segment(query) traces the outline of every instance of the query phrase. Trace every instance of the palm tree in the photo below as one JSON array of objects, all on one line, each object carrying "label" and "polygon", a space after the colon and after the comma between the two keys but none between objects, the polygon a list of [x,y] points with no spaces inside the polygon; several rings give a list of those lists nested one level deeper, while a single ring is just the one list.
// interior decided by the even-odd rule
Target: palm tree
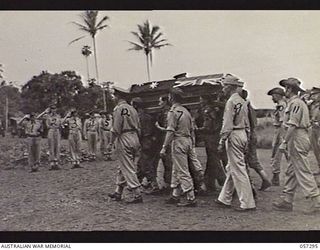
[{"label": "palm tree", "polygon": [[[99,12],[97,11],[85,11],[84,13],[80,14],[81,19],[82,17],[83,24],[76,22],[71,22],[73,23],[77,26],[78,26],[80,30],[84,31],[90,35],[92,39],[93,43],[95,61],[96,75],[97,81],[99,84],[98,63],[97,56],[96,41],[95,39],[98,32],[98,31],[102,30],[107,27],[109,27],[110,26],[106,24],[107,19],[108,21],[110,17],[106,16],[102,17],[102,19],[98,20],[98,16]],[[70,44],[79,40],[87,36],[82,36],[75,39],[68,44]]]},{"label": "palm tree", "polygon": [[84,55],[86,59],[87,72],[87,76],[88,82],[90,78],[89,69],[88,58],[92,53],[90,46],[86,45],[82,48],[81,52],[83,56]]},{"label": "palm tree", "polygon": [[159,49],[163,47],[171,45],[172,44],[167,43],[167,39],[162,39],[163,33],[159,31],[161,30],[159,26],[152,26],[148,20],[147,21],[142,24],[144,25],[137,25],[138,27],[139,32],[130,32],[137,38],[138,42],[127,41],[134,46],[128,50],[137,50],[135,51],[143,50],[146,56],[147,70],[148,77],[148,81],[150,81],[150,66],[152,66],[152,55],[153,49]]},{"label": "palm tree", "polygon": [[[91,37],[93,41],[94,54],[95,62],[96,74],[96,78],[99,85],[98,63],[97,56],[96,42],[95,38],[98,32],[98,31],[102,30],[107,27],[109,27],[106,23],[106,21],[110,19],[109,18],[108,16],[104,16],[99,22],[98,20],[98,16],[99,12],[97,11],[86,11],[80,15],[84,24],[79,23],[77,22],[73,22],[74,24],[78,26],[80,30],[87,32]],[[106,101],[105,92],[103,92],[104,108],[105,112],[106,110]],[[86,36],[82,36],[80,37],[75,39],[68,44],[70,44],[79,40],[85,37]]]}]

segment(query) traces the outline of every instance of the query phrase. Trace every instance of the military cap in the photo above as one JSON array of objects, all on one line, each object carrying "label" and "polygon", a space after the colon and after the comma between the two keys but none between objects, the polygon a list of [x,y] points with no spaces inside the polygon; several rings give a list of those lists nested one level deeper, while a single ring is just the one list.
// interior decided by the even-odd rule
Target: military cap
[{"label": "military cap", "polygon": [[294,88],[298,90],[299,91],[306,91],[304,90],[300,87],[301,83],[298,79],[294,78],[287,78],[289,79],[284,79],[279,82],[280,85],[284,87],[286,87],[286,86]]},{"label": "military cap", "polygon": [[313,87],[311,90],[310,95],[316,94],[320,93],[320,88],[316,87]]},{"label": "military cap", "polygon": [[283,96],[285,96],[285,93],[283,89],[279,87],[276,87],[272,89],[267,92],[267,95],[271,95],[276,94]]},{"label": "military cap", "polygon": [[242,87],[244,86],[244,82],[239,80],[237,77],[230,75],[228,75],[222,79],[222,84],[225,85],[231,85],[235,86]]}]

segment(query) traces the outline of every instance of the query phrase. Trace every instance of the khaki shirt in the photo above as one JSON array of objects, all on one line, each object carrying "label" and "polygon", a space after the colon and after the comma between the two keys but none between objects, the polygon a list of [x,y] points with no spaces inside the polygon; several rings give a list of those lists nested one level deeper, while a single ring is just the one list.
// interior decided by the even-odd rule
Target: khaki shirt
[{"label": "khaki shirt", "polygon": [[124,133],[132,131],[136,131],[139,135],[140,133],[140,126],[139,117],[137,112],[135,108],[130,105],[125,101],[122,101],[118,103],[118,105],[114,108],[113,115],[113,122],[111,130],[114,133],[118,136],[119,136]]},{"label": "khaki shirt", "polygon": [[310,104],[309,111],[310,109],[310,117],[312,125],[320,126],[320,102],[312,102],[314,103]]},{"label": "khaki shirt", "polygon": [[58,114],[52,115],[54,114],[48,114],[45,116],[46,120],[46,124],[49,130],[50,129],[59,129],[61,126],[61,120],[62,122],[60,115]]},{"label": "khaki shirt", "polygon": [[223,118],[223,123],[222,128],[220,133],[223,137],[227,138],[232,131],[234,130],[243,129],[250,130],[250,126],[248,114],[248,102],[243,99],[238,93],[235,93],[231,95],[231,96],[228,100],[225,107]]},{"label": "khaki shirt", "polygon": [[112,124],[112,120],[109,120],[105,118],[101,118],[99,121],[100,128],[104,131],[110,131],[111,129]]},{"label": "khaki shirt", "polygon": [[287,107],[285,111],[284,120],[284,125],[287,129],[290,126],[294,126],[298,128],[308,128],[310,127],[310,123],[309,112],[307,105],[296,95],[288,99],[288,103]]},{"label": "khaki shirt", "polygon": [[167,130],[174,132],[174,136],[177,137],[191,137],[194,129],[191,115],[187,109],[185,108],[180,104],[173,104],[168,114],[167,122],[168,122]]},{"label": "khaki shirt", "polygon": [[67,118],[66,121],[68,124],[70,134],[71,133],[79,133],[77,132],[81,131],[82,127],[81,119],[77,117],[69,117],[71,118]]},{"label": "khaki shirt", "polygon": [[279,127],[282,125],[284,119],[284,115],[287,104],[284,99],[282,100],[280,100],[278,104],[277,102],[276,108],[273,114],[273,118],[274,120],[273,125]]},{"label": "khaki shirt", "polygon": [[98,132],[99,128],[99,124],[96,118],[90,118],[86,120],[85,121],[84,125],[85,133],[90,132]]},{"label": "khaki shirt", "polygon": [[32,121],[30,120],[28,121],[27,121],[22,125],[25,127],[25,131],[26,135],[34,137],[39,136],[42,131],[42,122],[39,120]]}]

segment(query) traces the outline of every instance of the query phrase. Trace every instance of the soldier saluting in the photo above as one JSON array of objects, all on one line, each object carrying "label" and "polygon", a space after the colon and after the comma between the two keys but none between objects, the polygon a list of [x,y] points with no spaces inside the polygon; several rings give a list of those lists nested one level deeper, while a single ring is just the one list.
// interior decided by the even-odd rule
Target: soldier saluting
[{"label": "soldier saluting", "polygon": [[81,138],[81,134],[82,126],[81,119],[78,117],[76,109],[71,109],[71,111],[69,111],[65,117],[62,122],[64,125],[65,121],[68,124],[69,132],[68,138],[70,151],[72,159],[73,168],[80,168]]},{"label": "soldier saluting", "polygon": [[60,131],[62,123],[61,122],[61,117],[57,112],[57,108],[55,104],[53,104],[37,117],[38,118],[44,116],[47,128],[48,128],[48,137],[49,153],[50,169],[48,170],[59,170],[60,168],[58,164],[59,164],[60,159],[61,137],[61,131]]},{"label": "soldier saluting", "polygon": [[37,172],[40,164],[41,141],[41,139],[40,135],[43,131],[43,127],[41,121],[35,118],[35,114],[34,113],[30,113],[30,114],[23,117],[18,123],[18,125],[22,123],[25,129],[26,136],[28,137],[28,164],[31,169],[31,172]]},{"label": "soldier saluting", "polygon": [[111,142],[108,147],[110,151],[113,147],[114,142],[119,162],[119,167],[116,179],[116,189],[114,193],[109,194],[110,198],[116,201],[121,201],[124,187],[126,186],[132,195],[131,199],[127,199],[126,203],[142,203],[143,201],[140,188],[141,185],[137,176],[137,164],[140,148],[139,136],[140,134],[140,125],[137,111],[130,105],[129,105],[125,99],[129,94],[118,88],[114,88],[114,96],[117,104],[113,112],[113,116],[112,135]]}]

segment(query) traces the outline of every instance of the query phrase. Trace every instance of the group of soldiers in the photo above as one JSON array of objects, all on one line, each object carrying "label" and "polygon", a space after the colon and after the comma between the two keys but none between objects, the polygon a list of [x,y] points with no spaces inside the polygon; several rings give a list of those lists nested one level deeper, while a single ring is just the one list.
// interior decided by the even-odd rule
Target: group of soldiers
[{"label": "group of soldiers", "polygon": [[[45,119],[49,131],[48,136],[51,169],[58,169],[60,140],[59,128],[63,123],[68,123],[70,151],[75,169],[80,166],[80,143],[82,132],[88,141],[88,151],[91,159],[95,161],[97,142],[101,137],[104,152],[114,152],[118,165],[115,191],[108,196],[113,200],[118,202],[124,199],[126,203],[143,203],[143,193],[155,195],[172,193],[165,203],[185,207],[197,207],[196,196],[209,194],[219,191],[218,198],[214,201],[221,207],[230,208],[236,190],[240,205],[236,210],[242,212],[255,210],[257,193],[250,175],[249,168],[254,169],[261,179],[260,191],[264,191],[272,185],[279,186],[282,153],[289,164],[284,168],[283,195],[271,205],[275,210],[292,211],[294,194],[297,186],[301,186],[304,194],[310,201],[310,212],[320,211],[320,196],[315,177],[311,170],[308,160],[308,155],[311,143],[320,168],[320,88],[315,87],[308,91],[302,90],[300,81],[294,77],[279,81],[280,87],[272,88],[268,93],[276,105],[274,120],[275,133],[274,137],[271,164],[273,176],[271,181],[260,163],[257,154],[257,137],[255,131],[257,120],[255,112],[248,99],[248,93],[244,88],[244,82],[230,74],[222,79],[223,97],[214,102],[212,93],[201,96],[201,112],[193,112],[182,105],[185,94],[181,88],[172,88],[167,95],[159,98],[160,113],[155,119],[146,112],[143,100],[137,96],[129,102],[130,93],[115,87],[113,97],[116,104],[112,115],[103,113],[98,117],[91,113],[83,127],[75,109],[62,118],[57,114],[56,107],[52,106],[36,117],[32,113],[25,125],[29,140],[29,161],[32,171],[36,171],[39,164],[39,135],[41,131],[41,123],[37,121],[41,118]],[[203,133],[207,157],[206,168],[201,165],[195,150],[196,138],[197,133]],[[164,170],[164,186],[160,189],[157,178],[158,168],[161,159]],[[203,118],[199,123],[198,114]],[[221,185],[221,190],[217,189],[217,184]],[[124,195],[125,187],[129,192]]]},{"label": "group of soldiers", "polygon": [[28,142],[28,164],[32,172],[36,172],[39,171],[41,147],[41,137],[45,125],[48,131],[47,136],[48,139],[50,170],[59,170],[61,144],[61,129],[66,126],[68,129],[68,136],[69,146],[72,162],[72,168],[80,168],[81,156],[81,142],[83,137],[87,141],[88,147],[88,156],[89,160],[94,161],[96,158],[98,141],[100,141],[100,146],[101,152],[106,158],[106,160],[111,160],[111,151],[108,151],[107,148],[111,138],[112,115],[101,112],[98,114],[93,111],[86,114],[84,124],[78,114],[76,109],[72,109],[67,113],[65,117],[61,117],[57,112],[57,108],[55,104],[53,104],[39,115],[32,113],[26,115],[17,123],[23,127],[24,127]]}]

